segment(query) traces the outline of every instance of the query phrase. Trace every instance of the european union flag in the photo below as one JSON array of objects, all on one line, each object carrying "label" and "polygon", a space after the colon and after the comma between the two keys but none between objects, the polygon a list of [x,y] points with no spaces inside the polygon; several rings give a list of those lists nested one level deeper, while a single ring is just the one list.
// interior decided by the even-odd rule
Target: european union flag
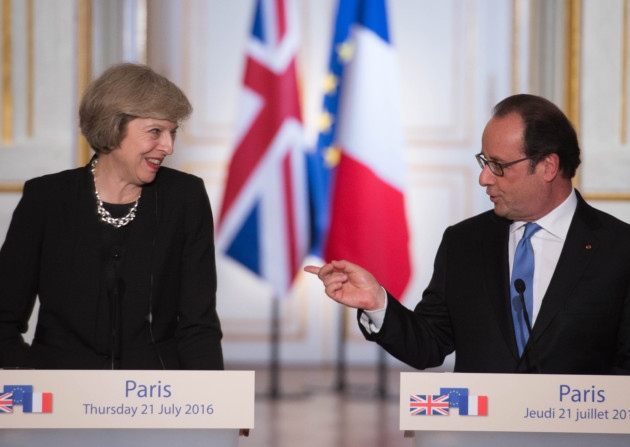
[{"label": "european union flag", "polygon": [[467,408],[468,388],[440,388],[440,394],[444,395],[445,394],[449,394],[449,404],[450,408],[460,408],[465,407]]},{"label": "european union flag", "polygon": [[13,405],[23,405],[24,394],[28,393],[29,394],[33,393],[33,385],[4,385],[4,393],[13,392]]}]

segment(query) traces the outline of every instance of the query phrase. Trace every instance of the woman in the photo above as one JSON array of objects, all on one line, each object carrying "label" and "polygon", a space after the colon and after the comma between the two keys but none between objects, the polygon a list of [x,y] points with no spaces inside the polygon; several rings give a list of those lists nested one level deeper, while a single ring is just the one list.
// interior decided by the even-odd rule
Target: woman
[{"label": "woman", "polygon": [[[110,68],[89,86],[82,99],[79,112],[81,131],[96,154],[87,166],[37,178],[25,183],[23,195],[14,213],[0,256],[0,367],[25,367],[47,369],[223,369],[220,323],[216,311],[216,272],[211,208],[202,179],[161,166],[167,156],[171,154],[179,123],[190,115],[192,108],[184,93],[167,79],[143,65],[120,64]],[[40,304],[34,339],[29,347],[22,338],[38,295]]]}]

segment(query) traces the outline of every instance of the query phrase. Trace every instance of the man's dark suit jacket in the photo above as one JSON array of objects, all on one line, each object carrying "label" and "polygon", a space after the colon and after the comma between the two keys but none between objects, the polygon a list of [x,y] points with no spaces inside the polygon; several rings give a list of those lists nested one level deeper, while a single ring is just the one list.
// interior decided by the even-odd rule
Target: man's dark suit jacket
[{"label": "man's dark suit jacket", "polygon": [[[110,321],[104,315],[100,280],[115,254],[105,251],[101,239],[104,224],[97,217],[92,174],[88,166],[30,180],[25,184],[23,196],[15,211],[0,256],[0,366],[75,369],[97,369],[110,367],[111,351],[97,343],[112,332]],[[119,253],[120,275],[124,289],[122,302],[121,345],[121,369],[222,369],[221,330],[215,307],[216,295],[216,272],[211,208],[202,180],[191,175],[161,167],[153,184],[143,186],[136,219],[129,225],[124,253]],[[40,305],[34,340],[30,347],[23,342],[23,336],[37,295]]]},{"label": "man's dark suit jacket", "polygon": [[421,300],[413,311],[406,308],[389,294],[384,323],[378,333],[370,334],[359,324],[366,338],[375,341],[395,357],[418,369],[439,366],[447,355],[455,351],[455,372],[582,374],[630,374],[630,226],[588,205],[578,193],[578,204],[558,263],[532,330],[532,336],[521,359],[518,354],[509,302],[510,291],[508,253],[509,221],[498,217],[491,210],[446,229],[435,260],[433,277]]}]

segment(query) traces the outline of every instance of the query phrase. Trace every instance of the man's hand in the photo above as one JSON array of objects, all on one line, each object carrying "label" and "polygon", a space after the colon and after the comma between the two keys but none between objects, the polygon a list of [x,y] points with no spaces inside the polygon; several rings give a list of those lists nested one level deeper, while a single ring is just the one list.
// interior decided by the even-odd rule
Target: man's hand
[{"label": "man's hand", "polygon": [[306,272],[314,274],[321,280],[325,287],[325,293],[334,300],[349,307],[371,311],[381,309],[385,307],[386,299],[386,294],[372,274],[359,266],[344,260],[340,261],[333,261],[320,267],[308,265],[304,269]]}]

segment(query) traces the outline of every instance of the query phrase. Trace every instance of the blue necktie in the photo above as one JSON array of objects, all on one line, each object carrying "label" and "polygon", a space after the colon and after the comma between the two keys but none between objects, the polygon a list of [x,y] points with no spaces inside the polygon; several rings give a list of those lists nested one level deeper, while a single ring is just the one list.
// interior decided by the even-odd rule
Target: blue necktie
[{"label": "blue necktie", "polygon": [[524,234],[518,244],[515,253],[512,271],[511,288],[511,295],[512,313],[519,354],[521,356],[529,337],[529,332],[527,327],[519,294],[514,285],[514,281],[521,278],[525,284],[524,298],[530,322],[533,314],[533,286],[534,264],[534,254],[531,242],[531,236],[542,228],[537,223],[526,223]]}]

